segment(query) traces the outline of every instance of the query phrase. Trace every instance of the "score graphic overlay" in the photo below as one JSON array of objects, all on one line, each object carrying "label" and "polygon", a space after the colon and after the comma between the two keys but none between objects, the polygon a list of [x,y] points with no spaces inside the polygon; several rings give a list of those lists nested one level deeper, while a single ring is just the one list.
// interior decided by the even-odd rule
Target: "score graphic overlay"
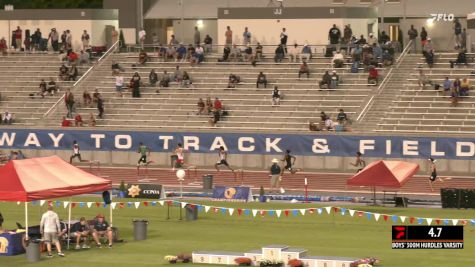
[{"label": "score graphic overlay", "polygon": [[464,249],[463,230],[463,226],[410,226],[392,226],[392,248],[395,249]]}]

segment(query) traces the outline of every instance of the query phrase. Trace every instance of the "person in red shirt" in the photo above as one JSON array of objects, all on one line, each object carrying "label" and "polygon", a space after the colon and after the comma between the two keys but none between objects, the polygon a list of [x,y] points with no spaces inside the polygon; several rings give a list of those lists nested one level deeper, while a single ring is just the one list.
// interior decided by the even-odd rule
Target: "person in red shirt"
[{"label": "person in red shirt", "polygon": [[17,29],[15,31],[15,43],[16,47],[14,48],[18,49],[21,49],[22,45],[20,44],[22,44],[21,39],[22,41],[22,31],[19,25],[18,27],[17,25]]},{"label": "person in red shirt", "polygon": [[63,117],[62,126],[63,127],[70,127],[71,125],[71,121],[69,120],[65,117]]},{"label": "person in red shirt", "polygon": [[369,71],[368,80],[368,84],[372,84],[377,85],[378,83],[378,73],[377,69],[373,66],[371,66]]},{"label": "person in red shirt", "polygon": [[81,116],[78,112],[75,117],[75,126],[78,127],[82,127],[83,125],[83,121]]},{"label": "person in red shirt", "polygon": [[75,52],[71,51],[70,51],[68,55],[68,59],[70,63],[74,63],[78,60],[78,56]]},{"label": "person in red shirt", "polygon": [[7,43],[4,37],[3,36],[0,40],[0,53],[2,53],[2,55],[6,55],[7,51]]},{"label": "person in red shirt", "polygon": [[217,109],[215,110],[220,111],[222,108],[222,104],[220,100],[216,97],[214,103],[214,109]]}]

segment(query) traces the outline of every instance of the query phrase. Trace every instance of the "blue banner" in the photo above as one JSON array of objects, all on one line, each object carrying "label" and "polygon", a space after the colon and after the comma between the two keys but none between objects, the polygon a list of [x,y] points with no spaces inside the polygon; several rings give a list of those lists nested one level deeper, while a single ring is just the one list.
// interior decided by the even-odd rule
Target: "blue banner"
[{"label": "blue banner", "polygon": [[213,196],[211,196],[215,199],[228,200],[238,200],[247,201],[252,199],[250,187],[233,187],[219,186],[215,186],[213,190]]},{"label": "blue banner", "polygon": [[190,152],[209,153],[215,153],[221,145],[231,154],[281,154],[288,149],[295,155],[306,156],[334,156],[353,157],[358,150],[368,157],[393,158],[426,158],[430,157],[452,159],[475,159],[475,138],[429,137],[394,136],[369,136],[290,134],[214,133],[172,132],[107,131],[13,129],[4,129],[0,134],[0,149],[35,149],[58,150],[72,150],[73,141],[76,140],[83,151],[137,151],[140,141],[148,146],[152,152],[171,152],[178,143],[182,143],[185,149]]}]

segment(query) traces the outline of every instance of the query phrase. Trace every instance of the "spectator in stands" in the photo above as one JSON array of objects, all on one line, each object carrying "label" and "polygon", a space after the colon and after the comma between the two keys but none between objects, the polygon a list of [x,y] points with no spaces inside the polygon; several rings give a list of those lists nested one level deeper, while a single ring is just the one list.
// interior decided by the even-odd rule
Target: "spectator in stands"
[{"label": "spectator in stands", "polygon": [[125,69],[119,65],[119,63],[113,60],[112,63],[111,67],[112,71],[113,76],[114,75],[117,74],[122,71],[122,72],[126,70]]},{"label": "spectator in stands", "polygon": [[461,37],[462,33],[462,26],[458,18],[455,18],[453,24],[454,22],[454,26],[455,44],[456,44],[455,48],[458,49],[462,47]]},{"label": "spectator in stands", "polygon": [[47,90],[47,85],[44,79],[41,79],[41,81],[39,85],[39,90],[38,95],[40,95],[43,99],[45,95]]},{"label": "spectator in stands", "polygon": [[5,38],[6,37],[2,37],[0,40],[0,52],[2,55],[6,55],[7,54],[7,50],[8,46],[6,41]]},{"label": "spectator in stands", "polygon": [[300,49],[297,43],[296,43],[288,49],[288,53],[290,62],[297,62],[299,61]]},{"label": "spectator in stands", "polygon": [[2,115],[1,120],[2,118],[2,123],[5,124],[11,125],[10,124],[12,123],[13,119],[13,115],[7,111],[5,111]]},{"label": "spectator in stands", "polygon": [[330,85],[329,88],[332,89],[336,89],[338,86],[340,82],[340,78],[339,75],[338,75],[336,70],[333,70],[332,72]]},{"label": "spectator in stands", "polygon": [[96,120],[94,115],[92,114],[94,113],[90,113],[88,125],[90,126],[88,127],[95,127],[96,125]]},{"label": "spectator in stands", "polygon": [[56,84],[56,83],[52,77],[50,77],[50,81],[48,83],[47,87],[47,91],[50,95],[54,95],[58,90],[58,88]]},{"label": "spectator in stands", "polygon": [[464,27],[461,34],[461,47],[462,49],[466,49],[467,43],[467,35],[466,30]]},{"label": "spectator in stands", "polygon": [[238,48],[236,44],[233,44],[233,46],[231,50],[230,56],[232,57],[233,61],[235,61],[236,62],[241,55],[241,51],[239,47]]},{"label": "spectator in stands", "polygon": [[122,97],[123,97],[123,94],[124,78],[122,75],[118,74],[115,77],[115,85],[117,96]]},{"label": "spectator in stands", "polygon": [[19,50],[21,49],[22,45],[22,31],[20,27],[21,26],[17,26],[17,28],[14,32],[15,40],[15,46],[16,44],[15,48]]},{"label": "spectator in stands", "polygon": [[383,44],[388,44],[386,43],[390,42],[390,38],[385,31],[382,31],[379,40],[380,38],[380,43]]},{"label": "spectator in stands", "polygon": [[72,92],[71,92],[69,88],[68,88],[65,93],[64,98],[65,103],[67,110],[67,116],[68,118],[72,118],[73,111],[73,107],[75,102],[74,100],[74,96]]},{"label": "spectator in stands", "polygon": [[329,116],[323,111],[321,111],[320,116],[322,122],[323,122],[329,118]]},{"label": "spectator in stands", "polygon": [[[166,70],[165,69],[160,80],[159,85],[160,88],[168,88],[169,86],[170,80],[170,76],[168,74]],[[157,93],[159,93],[159,91],[157,88]]]},{"label": "spectator in stands", "polygon": [[173,80],[178,83],[181,82],[181,81],[183,77],[183,73],[179,66],[177,65],[173,75]]},{"label": "spectator in stands", "polygon": [[370,68],[368,76],[368,84],[370,84],[377,85],[379,80],[379,76],[377,68],[374,66],[370,66]]},{"label": "spectator in stands", "polygon": [[256,85],[256,88],[259,88],[259,85],[262,84],[263,84],[266,89],[267,85],[267,79],[265,73],[264,75],[262,71],[258,74]]},{"label": "spectator in stands", "polygon": [[174,47],[176,47],[180,42],[176,39],[175,35],[171,35],[171,38],[169,44]]},{"label": "spectator in stands", "polygon": [[228,84],[227,88],[235,88],[235,87],[240,81],[240,77],[236,75],[231,73],[229,76],[228,80]]},{"label": "spectator in stands", "polygon": [[378,42],[377,38],[372,34],[374,33],[369,33],[368,39],[367,40],[367,44],[371,46],[373,46],[373,44],[377,44]]},{"label": "spectator in stands", "polygon": [[382,57],[382,62],[383,66],[389,66],[393,64],[394,62],[394,58],[389,52],[386,48],[383,52]]},{"label": "spectator in stands", "polygon": [[244,51],[244,60],[247,62],[253,61],[254,56],[253,55],[252,47],[249,45],[247,46],[246,47]]},{"label": "spectator in stands", "polygon": [[322,79],[319,83],[319,87],[320,89],[329,88],[331,83],[331,76],[328,71],[325,71],[324,76],[323,74]]},{"label": "spectator in stands", "polygon": [[165,62],[167,58],[167,47],[163,45],[160,42],[158,49],[158,55],[159,61],[161,58]]},{"label": "spectator in stands", "polygon": [[189,88],[192,84],[192,80],[190,76],[187,71],[184,71],[183,73],[183,77],[181,82],[181,86],[185,88]]},{"label": "spectator in stands", "polygon": [[73,51],[72,50],[68,50],[67,53],[67,57],[68,63],[71,64],[69,65],[76,64],[79,58],[79,56]]},{"label": "spectator in stands", "polygon": [[417,48],[416,39],[418,37],[418,33],[416,29],[415,30],[414,25],[411,25],[410,29],[408,31],[409,40],[412,42],[411,45],[411,51],[408,52],[411,53],[415,53],[417,52]]},{"label": "spectator in stands", "polygon": [[184,62],[186,59],[187,50],[183,43],[180,43],[179,47],[176,50],[175,61],[180,61]]},{"label": "spectator in stands", "polygon": [[448,76],[446,76],[444,81],[443,84],[444,95],[448,94],[452,86],[452,82],[450,80]]},{"label": "spectator in stands", "polygon": [[148,56],[144,49],[141,49],[141,50],[139,54],[139,64],[143,65],[147,62],[148,58]]},{"label": "spectator in stands", "polygon": [[461,82],[459,78],[458,78],[457,77],[453,83],[453,87],[456,88],[458,94],[459,90],[460,92]]},{"label": "spectator in stands", "polygon": [[381,47],[378,43],[373,43],[372,46],[372,53],[373,57],[375,60],[380,61],[382,59],[383,51]]},{"label": "spectator in stands", "polygon": [[80,52],[79,59],[79,64],[89,64],[90,58],[90,56],[88,52],[86,51],[81,50]]},{"label": "spectator in stands", "polygon": [[[99,95],[97,103],[97,107],[99,114],[98,112],[98,117],[102,119],[103,118],[104,110],[104,100],[102,96],[103,95]],[[139,91],[138,97],[140,97],[140,93]]]},{"label": "spectator in stands", "polygon": [[223,108],[222,102],[220,101],[218,97],[216,97],[214,101],[213,108],[216,110],[220,112]]},{"label": "spectator in stands", "polygon": [[155,69],[152,69],[149,74],[149,85],[155,87],[157,82],[158,82],[158,76],[156,72],[155,73]]},{"label": "spectator in stands", "polygon": [[83,122],[82,117],[79,113],[76,113],[76,115],[74,119],[75,123],[76,128],[77,127],[81,127],[83,126]]},{"label": "spectator in stands", "polygon": [[208,114],[211,113],[211,112],[213,108],[213,104],[210,97],[207,97],[205,105],[206,110]]},{"label": "spectator in stands", "polygon": [[63,31],[63,32],[60,38],[61,38],[61,49],[59,50],[66,51],[67,49],[66,38],[67,36],[66,31]]},{"label": "spectator in stands", "polygon": [[74,64],[73,63],[69,69],[68,74],[68,80],[71,81],[75,81],[78,75],[78,70],[75,63]]},{"label": "spectator in stands", "polygon": [[25,49],[24,47],[24,51],[31,51],[31,38],[29,29],[26,29],[25,31],[25,35],[24,42],[23,42]]},{"label": "spectator in stands", "polygon": [[308,80],[310,72],[309,71],[309,67],[306,61],[304,60],[300,66],[300,68],[298,74],[299,79],[300,79],[302,74],[306,74]]},{"label": "spectator in stands", "polygon": [[87,32],[87,30],[84,30],[82,35],[81,38],[82,43],[83,47],[83,50],[87,50],[89,46],[90,36]]},{"label": "spectator in stands", "polygon": [[329,30],[328,39],[329,40],[331,45],[335,46],[340,43],[341,33],[341,31],[337,28],[336,24],[333,24],[333,27]]},{"label": "spectator in stands", "polygon": [[332,67],[335,68],[342,68],[344,66],[344,62],[345,60],[344,56],[339,49],[334,55],[332,59]]},{"label": "spectator in stands", "polygon": [[[458,88],[459,87],[455,86],[455,82],[454,81],[454,85],[451,89],[450,98],[452,107],[456,107],[458,105],[458,101],[459,93]],[[458,80],[457,78],[456,82]]]},{"label": "spectator in stands", "polygon": [[69,69],[63,64],[62,64],[59,70],[59,76],[60,80],[65,81],[67,81],[69,78]]},{"label": "spectator in stands", "polygon": [[189,44],[187,50],[186,59],[189,61],[191,61],[192,56],[195,52],[195,49],[192,44]]},{"label": "spectator in stands", "polygon": [[274,59],[275,63],[281,63],[284,58],[285,54],[285,52],[283,47],[280,43],[275,50],[275,55]]},{"label": "spectator in stands", "polygon": [[231,51],[230,47],[226,46],[223,49],[223,55],[221,59],[218,59],[218,62],[227,62],[229,58]]},{"label": "spectator in stands", "polygon": [[210,126],[215,127],[217,123],[217,121],[218,123],[221,117],[221,115],[219,111],[215,109],[212,109],[212,114],[213,116],[209,121]]},{"label": "spectator in stands", "polygon": [[204,50],[202,46],[198,44],[195,50],[196,57],[197,61],[198,64],[204,61]]},{"label": "spectator in stands", "polygon": [[364,39],[364,35],[360,35],[360,38],[356,41],[356,45],[357,44],[361,46],[365,45],[366,43],[367,45],[367,42],[365,38]]},{"label": "spectator in stands", "polygon": [[195,26],[194,31],[194,43],[195,45],[199,45],[201,40],[201,38],[200,31],[199,31],[197,26]]},{"label": "spectator in stands", "polygon": [[363,51],[360,45],[358,44],[356,44],[354,49],[352,50],[352,54],[351,52],[353,62],[360,62],[361,60]]},{"label": "spectator in stands", "polygon": [[71,127],[72,125],[71,121],[64,116],[63,115],[61,126],[64,127]]},{"label": "spectator in stands", "polygon": [[33,50],[35,51],[39,51],[40,46],[40,42],[42,39],[42,34],[39,28],[37,28],[37,29],[31,36],[31,45]]},{"label": "spectator in stands", "polygon": [[277,86],[274,86],[274,88],[272,92],[272,104],[273,106],[278,105],[280,105],[280,101],[281,95],[279,90]]},{"label": "spectator in stands", "polygon": [[467,60],[466,54],[466,50],[465,49],[461,49],[458,54],[457,57],[456,61],[450,61],[450,67],[453,68],[455,64],[456,65],[462,65],[460,64],[468,65]]},{"label": "spectator in stands", "polygon": [[203,100],[201,99],[203,98],[199,98],[198,103],[197,101],[198,112],[197,110],[197,115],[201,115],[204,114],[205,110],[205,104]]},{"label": "spectator in stands", "polygon": [[[434,63],[435,55],[434,56],[434,51],[433,49],[426,51],[424,55],[426,59],[426,62],[429,68],[432,68]],[[429,40],[427,44],[426,45],[427,47],[430,43],[430,37]]]},{"label": "spectator in stands", "polygon": [[92,99],[91,95],[90,94],[86,88],[83,93],[83,102],[84,106],[89,107],[91,105]]},{"label": "spectator in stands", "polygon": [[425,44],[426,45],[428,37],[428,34],[424,26],[423,28],[422,26],[420,34],[421,46],[423,50],[424,48]]},{"label": "spectator in stands", "polygon": [[94,90],[93,96],[92,94],[92,101],[93,103],[97,103],[98,100],[101,94],[100,93],[97,88]]},{"label": "spectator in stands", "polygon": [[140,92],[141,78],[137,71],[135,72],[130,81],[130,86],[132,90],[132,97],[135,98],[140,98],[141,96]]},{"label": "spectator in stands", "polygon": [[72,35],[69,29],[67,30],[66,31],[66,50],[72,49]]},{"label": "spectator in stands", "polygon": [[56,28],[52,28],[50,33],[49,34],[48,39],[50,40],[52,48],[56,53],[59,49],[59,35],[57,31],[56,32]]},{"label": "spectator in stands", "polygon": [[212,50],[212,44],[213,40],[209,35],[208,33],[204,39],[204,45],[205,53],[210,53]]},{"label": "spectator in stands", "polygon": [[312,52],[311,48],[308,44],[304,44],[304,45],[301,52],[300,56],[300,60],[303,61],[305,59],[308,63],[312,56]]},{"label": "spectator in stands", "polygon": [[251,32],[249,32],[248,27],[245,27],[244,31],[242,37],[243,35],[243,45],[246,46],[250,44],[251,42]]},{"label": "spectator in stands", "polygon": [[338,114],[337,117],[337,122],[341,125],[342,125],[346,124],[348,119],[347,115],[344,111],[343,109],[340,109]]},{"label": "spectator in stands", "polygon": [[263,46],[258,42],[256,46],[255,53],[255,59],[259,61],[261,60],[263,53]]},{"label": "spectator in stands", "polygon": [[460,85],[459,94],[460,97],[465,97],[469,95],[470,83],[468,79],[464,77]]},{"label": "spectator in stands", "polygon": [[346,24],[348,25],[345,25],[343,32],[343,40],[344,44],[348,45],[351,39],[351,37],[353,34],[352,30],[350,26],[350,24]]},{"label": "spectator in stands", "polygon": [[424,88],[427,84],[432,85],[432,81],[427,77],[423,69],[421,68],[419,68],[419,72],[418,83],[421,90],[424,89]]},{"label": "spectator in stands", "polygon": [[144,44],[146,39],[146,31],[142,28],[139,32],[138,34],[140,47],[143,49],[144,48]]},{"label": "spectator in stands", "polygon": [[174,47],[171,45],[170,44],[167,48],[166,52],[166,56],[164,60],[166,63],[167,59],[175,59],[175,61],[177,60],[176,55],[176,51],[175,47]]},{"label": "spectator in stands", "polygon": [[335,124],[331,118],[327,116],[326,120],[324,122],[324,126],[323,130],[332,131],[336,130],[335,129]]},{"label": "spectator in stands", "polygon": [[233,42],[232,41],[233,33],[230,27],[231,26],[227,26],[227,29],[225,33],[225,42],[226,46],[231,46]]}]

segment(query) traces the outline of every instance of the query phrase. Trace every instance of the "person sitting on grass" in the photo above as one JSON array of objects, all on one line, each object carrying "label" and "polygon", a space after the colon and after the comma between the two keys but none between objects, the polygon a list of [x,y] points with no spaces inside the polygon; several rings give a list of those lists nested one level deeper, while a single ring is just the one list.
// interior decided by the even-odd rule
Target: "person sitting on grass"
[{"label": "person sitting on grass", "polygon": [[96,221],[95,219],[92,235],[97,247],[102,247],[102,245],[99,239],[99,238],[104,237],[106,237],[108,242],[108,247],[112,249],[113,241],[113,236],[112,229],[109,225],[107,221],[105,221],[104,216],[104,215],[100,214],[96,216]]},{"label": "person sitting on grass", "polygon": [[264,75],[262,71],[258,74],[256,85],[256,88],[259,88],[259,85],[262,84],[263,84],[266,89],[267,85],[267,79],[265,73]]},{"label": "person sitting on grass", "polygon": [[88,246],[88,239],[90,232],[89,226],[85,217],[81,217],[79,221],[72,225],[71,230],[71,236],[76,239],[76,245],[75,249],[77,250],[81,249],[80,243],[83,238],[84,242],[82,246],[83,249],[87,249],[91,247]]},{"label": "person sitting on grass", "polygon": [[235,88],[236,86],[240,81],[240,77],[236,75],[231,73],[229,76],[227,89],[228,88]]},{"label": "person sitting on grass", "polygon": [[370,68],[368,76],[368,84],[377,85],[378,83],[378,71],[374,66],[370,66]]},{"label": "person sitting on grass", "polygon": [[144,65],[148,60],[148,56],[146,52],[142,49],[139,54],[139,64]]},{"label": "person sitting on grass", "polygon": [[302,74],[306,74],[308,80],[309,76],[309,67],[306,61],[304,60],[302,64],[301,63],[300,68],[298,74],[298,78],[300,79]]}]

